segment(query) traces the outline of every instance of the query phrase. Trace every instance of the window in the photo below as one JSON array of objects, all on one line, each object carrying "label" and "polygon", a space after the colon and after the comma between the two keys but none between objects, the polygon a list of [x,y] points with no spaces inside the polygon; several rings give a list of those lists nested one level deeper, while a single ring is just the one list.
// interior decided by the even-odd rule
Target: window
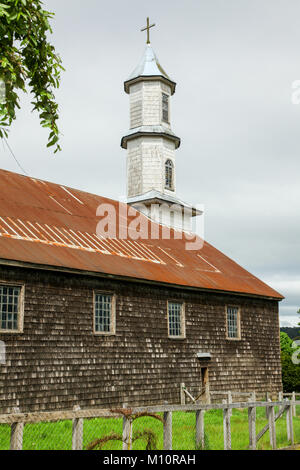
[{"label": "window", "polygon": [[174,190],[174,166],[173,162],[169,159],[165,161],[165,188],[170,190]]},{"label": "window", "polygon": [[165,122],[169,123],[169,97],[167,94],[163,93],[162,94],[162,120]]},{"label": "window", "polygon": [[230,339],[240,339],[240,315],[239,308],[235,306],[227,306],[227,338]]},{"label": "window", "polygon": [[168,329],[169,337],[178,338],[185,338],[185,327],[184,308],[184,304],[180,303],[172,302],[168,302]]},{"label": "window", "polygon": [[105,293],[95,293],[94,298],[94,334],[115,334],[115,299],[114,295]]},{"label": "window", "polygon": [[22,332],[23,328],[23,291],[25,289],[21,286],[17,286],[6,284],[0,284],[0,332]]}]

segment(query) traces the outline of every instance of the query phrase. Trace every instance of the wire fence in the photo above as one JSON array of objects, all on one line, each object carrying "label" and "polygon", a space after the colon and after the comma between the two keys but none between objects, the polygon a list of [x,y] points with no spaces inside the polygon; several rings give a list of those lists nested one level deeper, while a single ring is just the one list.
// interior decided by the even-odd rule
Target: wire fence
[{"label": "wire fence", "polygon": [[[179,405],[164,405],[148,408],[109,410],[101,410],[101,413],[96,410],[76,410],[61,413],[63,419],[59,419],[60,413],[36,413],[0,415],[0,450],[18,449],[29,450],[70,450],[74,449],[93,450],[140,450],[144,449],[153,450],[171,449],[176,450],[217,450],[228,449],[239,450],[253,448],[265,450],[275,448],[284,448],[293,444],[300,445],[300,401],[285,401],[279,402],[261,402],[205,405],[201,404]],[[263,431],[262,437],[258,438]]]}]

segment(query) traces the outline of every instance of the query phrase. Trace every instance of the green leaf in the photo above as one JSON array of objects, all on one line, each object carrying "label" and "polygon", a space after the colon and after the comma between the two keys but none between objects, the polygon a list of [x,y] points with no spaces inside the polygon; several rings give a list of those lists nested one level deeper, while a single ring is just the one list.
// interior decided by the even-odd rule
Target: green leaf
[{"label": "green leaf", "polygon": [[0,32],[1,36],[0,47],[0,71],[6,84],[6,99],[5,106],[0,106],[0,123],[1,129],[0,138],[4,135],[4,126],[10,126],[16,118],[16,109],[20,106],[17,91],[21,90],[25,92],[30,91],[33,96],[33,109],[39,113],[41,127],[49,127],[49,140],[47,146],[56,146],[55,153],[60,149],[59,142],[58,120],[59,116],[57,103],[55,98],[54,91],[60,84],[62,67],[61,60],[48,38],[52,30],[49,22],[55,14],[44,10],[42,0],[8,0],[0,5],[0,17],[5,18],[0,21]]}]

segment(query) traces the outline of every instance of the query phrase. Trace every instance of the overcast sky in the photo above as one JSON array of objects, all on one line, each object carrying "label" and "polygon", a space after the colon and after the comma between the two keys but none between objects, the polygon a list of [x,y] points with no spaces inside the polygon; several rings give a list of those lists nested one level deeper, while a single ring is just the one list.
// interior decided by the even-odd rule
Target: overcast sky
[{"label": "overcast sky", "polygon": [[[177,153],[177,196],[188,202],[205,204],[205,235],[207,240],[251,272],[281,292],[287,299],[280,304],[281,325],[295,325],[299,319],[296,312],[300,305],[300,106],[291,103],[292,83],[300,78],[300,0],[130,0],[126,2],[119,0],[47,0],[44,7],[56,13],[51,39],[62,58],[66,69],[57,96],[60,107],[63,152],[55,155],[46,148],[47,132],[39,127],[37,116],[31,113],[30,96],[22,98],[22,109],[10,133],[9,142],[20,163],[31,176],[55,182],[117,199],[124,195],[126,190],[126,152],[120,148],[120,140],[129,128],[129,103],[122,84],[138,63],[145,47],[145,33],[140,32],[148,16],[157,26],[151,30],[152,45],[164,69],[178,85],[172,100],[172,128],[183,141]],[[6,148],[0,145],[0,162],[3,169],[21,172]]]}]

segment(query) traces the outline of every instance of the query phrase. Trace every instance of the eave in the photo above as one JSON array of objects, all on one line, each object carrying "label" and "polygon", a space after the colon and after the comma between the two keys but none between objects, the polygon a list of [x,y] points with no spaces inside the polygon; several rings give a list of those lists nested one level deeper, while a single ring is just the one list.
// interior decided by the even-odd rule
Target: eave
[{"label": "eave", "polygon": [[179,149],[181,141],[179,137],[176,136],[166,132],[157,132],[141,130],[138,130],[121,138],[121,146],[123,149],[127,149],[127,145],[128,141],[132,140],[138,137],[144,137],[142,136],[153,137],[162,137],[171,141],[175,143],[175,149]]},{"label": "eave", "polygon": [[96,271],[89,271],[72,268],[53,266],[12,260],[8,260],[0,258],[0,265],[21,268],[40,270],[54,272],[58,272],[77,275],[109,279],[149,285],[160,286],[164,287],[191,291],[225,295],[260,299],[274,301],[278,302],[284,300],[283,296],[279,297],[265,296],[251,293],[230,291],[218,289],[205,288],[183,285],[160,281],[144,279],[126,276],[112,274]]},{"label": "eave", "polygon": [[176,87],[176,83],[169,79],[168,79],[162,75],[150,75],[144,76],[146,75],[142,75],[131,79],[124,82],[124,90],[128,95],[130,91],[130,87],[135,84],[140,82],[151,81],[161,81],[166,84],[170,86],[171,90],[171,94],[172,96],[175,92]]}]

